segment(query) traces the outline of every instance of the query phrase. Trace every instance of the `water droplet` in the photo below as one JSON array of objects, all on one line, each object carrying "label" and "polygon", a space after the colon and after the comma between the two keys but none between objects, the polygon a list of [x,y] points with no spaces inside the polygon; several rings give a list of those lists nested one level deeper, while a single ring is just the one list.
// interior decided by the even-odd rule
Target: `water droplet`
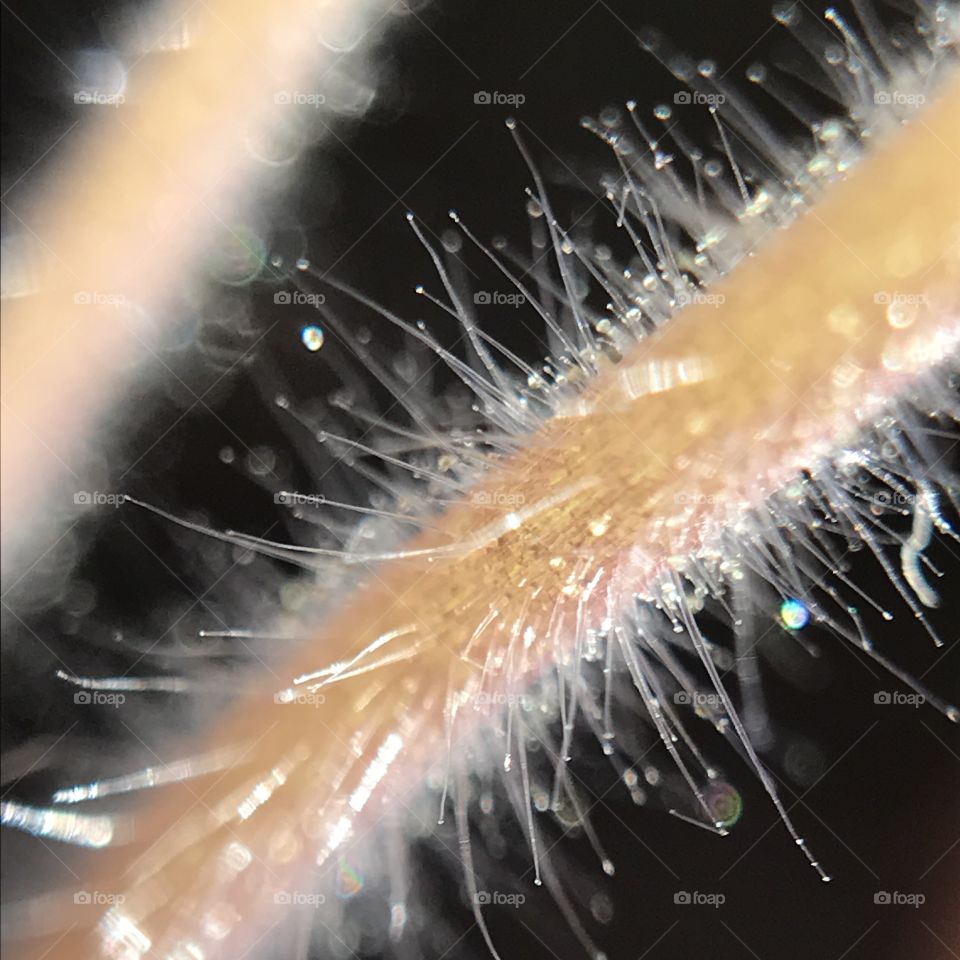
[{"label": "water droplet", "polygon": [[463,239],[461,234],[453,230],[445,230],[441,235],[441,243],[445,251],[452,254],[456,254],[462,249]]},{"label": "water droplet", "polygon": [[589,900],[589,908],[591,913],[596,921],[602,924],[608,924],[612,920],[614,913],[613,905],[609,896],[603,892],[598,892]]},{"label": "water droplet", "polygon": [[364,879],[362,873],[341,857],[336,883],[336,895],[339,899],[346,900],[350,899],[362,890],[364,886]]},{"label": "water droplet", "polygon": [[850,304],[844,303],[836,306],[830,311],[827,317],[827,323],[831,330],[849,339],[854,339],[860,333],[863,324],[862,317],[858,310]]},{"label": "water droplet", "polygon": [[838,66],[843,62],[845,55],[843,47],[837,44],[831,44],[826,47],[824,51],[824,60],[831,66]]},{"label": "water droplet", "polygon": [[886,308],[887,321],[892,328],[900,330],[909,328],[916,320],[920,311],[920,304],[918,300],[912,299],[894,299]]},{"label": "water droplet", "polygon": [[809,611],[803,602],[794,598],[787,598],[782,603],[780,609],[780,619],[782,624],[786,629],[794,631],[799,630],[806,626],[809,621]]},{"label": "water droplet", "polygon": [[222,901],[213,906],[203,917],[203,930],[205,935],[212,940],[217,941],[225,939],[234,928],[240,917],[236,910],[227,901]]},{"label": "water droplet", "polygon": [[794,26],[799,22],[800,14],[796,3],[790,2],[776,2],[772,9],[772,14],[775,20],[779,23],[786,26]]},{"label": "water droplet", "polygon": [[250,450],[247,456],[247,468],[254,476],[265,476],[273,472],[276,465],[276,454],[270,447],[261,445]]},{"label": "water droplet", "polygon": [[592,536],[597,537],[601,537],[607,532],[611,518],[609,514],[605,514],[601,517],[595,519],[589,523],[589,529]]},{"label": "water droplet", "polygon": [[322,329],[316,325],[307,325],[302,328],[300,334],[300,338],[303,345],[311,352],[316,352],[320,350],[324,344],[325,337]]},{"label": "water droplet", "polygon": [[602,109],[599,115],[600,123],[607,127],[615,127],[619,126],[621,119],[619,111],[613,107],[607,107]]},{"label": "water droplet", "polygon": [[242,286],[251,282],[257,277],[268,261],[268,257],[263,240],[253,228],[245,224],[235,224],[223,228],[213,244],[207,259],[207,269],[216,280],[231,286]]}]

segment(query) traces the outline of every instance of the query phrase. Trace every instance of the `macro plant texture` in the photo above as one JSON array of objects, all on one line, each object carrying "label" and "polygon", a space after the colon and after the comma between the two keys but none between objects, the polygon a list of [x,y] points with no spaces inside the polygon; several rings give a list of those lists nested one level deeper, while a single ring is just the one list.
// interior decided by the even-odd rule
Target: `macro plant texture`
[{"label": "macro plant texture", "polygon": [[[142,958],[576,957],[951,958],[960,952],[957,614],[960,289],[960,7],[936,1],[817,8],[801,3],[630,9],[599,3],[451,9],[446,3],[292,7],[263,30],[256,4],[237,6],[232,46],[215,8],[111,7],[52,24],[6,7],[7,25],[48,58],[49,83],[30,86],[25,58],[12,68],[9,99],[20,141],[4,175],[5,351],[48,286],[67,290],[67,330],[102,347],[117,330],[138,348],[119,362],[110,400],[67,440],[42,434],[50,465],[5,491],[5,522],[17,527],[4,568],[4,944],[13,956]],[[214,48],[242,63],[264,44],[235,104],[204,117],[170,157],[206,155],[201,133],[223,121],[219,170],[232,190],[174,197],[158,189],[148,224],[108,217],[111,250],[142,253],[127,286],[52,257],[25,199],[71,182],[56,159],[94,119],[124,136],[178,73]],[[41,358],[3,375],[8,411],[39,404],[26,390]],[[163,65],[155,88],[137,87],[140,60]]]}]

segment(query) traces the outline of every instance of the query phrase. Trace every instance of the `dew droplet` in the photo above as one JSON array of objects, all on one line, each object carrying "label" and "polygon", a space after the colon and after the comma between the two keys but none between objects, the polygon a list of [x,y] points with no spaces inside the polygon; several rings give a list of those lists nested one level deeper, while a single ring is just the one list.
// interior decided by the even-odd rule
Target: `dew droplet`
[{"label": "dew droplet", "polygon": [[773,18],[779,23],[786,26],[794,26],[799,22],[800,16],[796,3],[792,2],[778,2],[773,5],[772,12]]},{"label": "dew droplet", "polygon": [[589,900],[589,909],[594,918],[598,923],[605,924],[609,924],[613,917],[614,912],[612,902],[609,896],[603,892],[598,892]]},{"label": "dew droplet", "polygon": [[362,873],[342,857],[339,862],[336,883],[336,895],[338,899],[349,900],[364,888],[364,878]]},{"label": "dew droplet", "polygon": [[912,299],[894,299],[886,308],[887,323],[894,329],[900,330],[909,328],[916,320],[920,311],[920,303]]},{"label": "dew droplet", "polygon": [[300,338],[303,345],[311,352],[317,352],[323,347],[325,338],[323,331],[319,326],[313,324],[302,327],[300,334]]},{"label": "dew droplet", "polygon": [[273,449],[268,446],[260,445],[251,449],[248,453],[246,460],[247,469],[255,476],[265,476],[274,472],[276,465],[276,455]]},{"label": "dew droplet", "polygon": [[794,598],[787,598],[782,603],[780,609],[780,621],[785,628],[792,631],[801,630],[809,621],[809,611],[803,602]]}]

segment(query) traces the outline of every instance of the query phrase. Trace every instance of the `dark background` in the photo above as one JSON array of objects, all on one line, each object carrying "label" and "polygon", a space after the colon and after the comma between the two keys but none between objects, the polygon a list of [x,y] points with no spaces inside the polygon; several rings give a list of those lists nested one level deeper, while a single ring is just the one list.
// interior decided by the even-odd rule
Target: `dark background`
[{"label": "dark background", "polygon": [[[659,812],[636,809],[599,764],[581,760],[583,778],[596,799],[595,826],[617,863],[618,876],[608,882],[577,839],[562,848],[561,869],[581,891],[607,890],[613,915],[606,925],[585,914],[588,928],[611,957],[945,960],[960,953],[960,827],[960,740],[955,727],[931,709],[876,706],[874,692],[901,688],[832,637],[810,630],[823,655],[804,690],[770,675],[768,693],[779,736],[774,756],[793,744],[807,760],[792,780],[780,769],[784,801],[834,882],[822,885],[785,834],[754,776],[712,739],[706,742],[744,794],[744,818],[722,841]],[[366,119],[336,124],[336,135],[304,156],[298,183],[272,210],[276,243],[309,251],[310,260],[408,316],[438,319],[412,292],[417,281],[441,287],[402,215],[412,209],[434,239],[447,230],[447,209],[454,206],[484,241],[500,233],[522,248],[528,229],[523,210],[529,177],[502,124],[509,111],[523,122],[527,143],[552,186],[554,205],[568,223],[591,206],[589,191],[611,162],[603,146],[578,126],[579,117],[634,97],[643,108],[671,101],[678,82],[637,47],[636,30],[653,23],[693,56],[711,56],[738,78],[748,63],[790,51],[762,3],[438,2],[398,21],[375,57],[380,98]],[[352,380],[335,337],[314,357],[296,342],[303,318],[275,310],[272,284],[251,287],[250,337],[226,350],[232,359],[265,332],[249,363],[227,363],[198,338],[179,353],[179,371],[191,388],[210,391],[201,407],[185,401],[178,383],[157,375],[137,400],[133,427],[109,440],[106,471],[129,492],[181,513],[198,511],[214,525],[260,532],[281,519],[242,451],[269,447],[277,456],[276,472],[296,485],[309,477],[323,457],[295,427],[279,424],[266,400],[281,387],[306,406]],[[115,635],[150,637],[168,632],[184,642],[211,624],[209,609],[191,603],[190,590],[204,591],[223,556],[199,553],[197,540],[175,534],[149,516],[100,514],[81,527],[66,584],[5,622],[4,731],[8,750],[34,737],[59,734],[76,718],[49,681],[55,663],[34,638],[70,657],[77,673],[121,670],[130,653]],[[4,4],[4,191],[81,115],[62,93],[62,68],[50,53],[98,45],[104,7],[88,3]],[[857,561],[856,580],[898,615],[891,625],[874,624],[881,649],[947,699],[958,700],[957,544],[938,539],[929,555],[944,572],[941,607],[931,618],[947,645],[936,651],[871,560]],[[579,955],[547,894],[525,885],[528,902],[513,918],[503,909],[486,913],[503,956],[542,958]],[[229,609],[233,626],[252,625],[277,601],[280,566],[257,560],[240,581],[217,584],[209,605]],[[125,739],[106,721],[83,717],[75,734],[120,756]],[[34,884],[14,841],[4,859],[5,901]],[[436,941],[452,943],[471,919],[448,893]],[[57,146],[3,200],[12,207],[63,155]],[[15,784],[11,796],[37,801],[59,773],[54,769]],[[722,909],[673,904],[677,889],[724,893]],[[473,104],[476,90],[523,93],[526,103],[515,109]],[[924,907],[874,905],[879,890],[925,894]],[[392,333],[345,305],[344,320],[371,325],[377,345],[389,350]],[[170,732],[187,719],[159,697],[151,708]],[[478,932],[473,929],[447,956],[484,955]],[[491,275],[478,254],[466,258],[481,290]],[[76,600],[77,581],[96,587],[95,609]],[[523,345],[524,332],[492,325],[492,332]],[[703,117],[690,115],[688,132],[710,136]],[[346,490],[347,476],[328,477],[331,497]],[[48,868],[48,855],[31,847],[38,875]],[[232,465],[217,456],[227,445],[239,452]],[[799,134],[774,110],[787,135]]]}]

